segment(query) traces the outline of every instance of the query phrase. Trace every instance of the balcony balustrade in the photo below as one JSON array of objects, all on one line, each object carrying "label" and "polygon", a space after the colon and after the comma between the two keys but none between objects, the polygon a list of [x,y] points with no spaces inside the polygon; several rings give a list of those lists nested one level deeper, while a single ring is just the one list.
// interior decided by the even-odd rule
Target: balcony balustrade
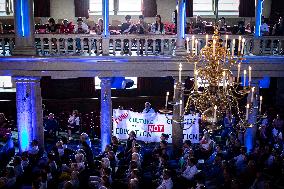
[{"label": "balcony balustrade", "polygon": [[[38,56],[72,56],[76,55],[85,56],[97,56],[101,55],[120,56],[124,55],[133,56],[142,56],[165,55],[170,56],[175,54],[176,41],[177,37],[174,35],[111,35],[107,38],[94,34],[35,34],[35,44]],[[241,37],[245,39],[244,55],[282,55],[284,46],[284,36],[265,36],[258,38],[249,35],[245,35]],[[11,56],[15,45],[14,40],[14,34],[1,34],[0,37],[1,44],[0,49],[0,53],[4,56]],[[237,52],[239,35],[228,35],[228,49],[230,49],[233,44],[233,39],[235,39],[235,52]],[[194,40],[198,41],[197,49],[199,50],[205,45],[206,35],[194,35]],[[185,48],[187,52],[191,52],[192,48],[192,35],[185,35]],[[225,42],[225,34],[221,37],[223,40],[223,45]],[[208,39],[212,38],[209,34]]]}]

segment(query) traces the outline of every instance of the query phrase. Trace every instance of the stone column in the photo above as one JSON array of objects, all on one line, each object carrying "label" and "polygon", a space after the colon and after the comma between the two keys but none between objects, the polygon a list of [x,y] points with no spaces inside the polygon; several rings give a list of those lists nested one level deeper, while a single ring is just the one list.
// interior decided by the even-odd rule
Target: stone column
[{"label": "stone column", "polygon": [[177,33],[176,50],[176,55],[184,55],[186,54],[185,45],[185,31],[186,17],[185,4],[184,0],[178,0],[177,21]]},{"label": "stone column", "polygon": [[20,153],[29,150],[30,145],[31,141],[35,139],[39,141],[39,147],[44,149],[44,141],[43,118],[42,103],[40,83],[40,78],[36,77],[15,77],[16,87],[16,97],[17,117],[18,137]]},{"label": "stone column", "polygon": [[184,105],[184,91],[182,83],[177,82],[175,85],[174,92],[174,99],[173,99],[175,104],[173,107],[172,127],[172,137],[173,151],[175,156],[179,155],[178,152],[179,152],[178,149],[181,149],[183,144],[183,128],[184,124],[182,123],[177,122],[174,120],[181,120],[180,111],[180,100],[182,100],[182,112],[181,112],[183,115]]},{"label": "stone column", "polygon": [[253,54],[257,55],[260,54],[260,39],[261,35],[260,28],[262,23],[261,22],[262,13],[263,9],[263,1],[265,0],[256,0],[255,15],[255,26],[254,41]]},{"label": "stone column", "polygon": [[247,152],[250,152],[253,148],[255,144],[256,135],[257,129],[257,119],[258,113],[259,95],[259,88],[258,81],[256,80],[252,80],[252,85],[254,88],[254,99],[252,103],[251,100],[251,92],[248,96],[247,99],[247,103],[250,104],[251,111],[249,113],[248,123],[252,125],[252,127],[247,128],[245,134],[244,140],[245,145],[247,148]]},{"label": "stone column", "polygon": [[103,55],[108,55],[109,53],[109,0],[102,0],[102,5],[103,27],[104,30],[102,36],[102,47]]},{"label": "stone column", "polygon": [[15,48],[12,53],[14,55],[36,55],[36,50],[35,46],[34,33],[35,32],[34,25],[34,17],[33,4],[33,0],[14,0],[14,14],[15,36]]},{"label": "stone column", "polygon": [[111,91],[111,78],[100,78],[101,80],[101,116],[100,120],[101,134],[101,151],[104,151],[106,145],[110,144],[111,140],[112,130],[112,110]]}]

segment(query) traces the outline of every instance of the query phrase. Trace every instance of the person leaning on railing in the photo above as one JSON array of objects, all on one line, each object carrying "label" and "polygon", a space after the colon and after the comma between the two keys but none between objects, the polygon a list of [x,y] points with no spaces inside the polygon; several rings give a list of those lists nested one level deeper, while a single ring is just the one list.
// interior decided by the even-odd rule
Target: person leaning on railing
[{"label": "person leaning on railing", "polygon": [[[136,25],[137,30],[136,30],[138,34],[139,34],[143,35],[148,34],[149,30],[148,24],[144,21],[144,16],[142,15],[139,16],[139,21]],[[145,43],[145,39],[141,39],[139,40],[140,42],[140,52],[138,53],[143,54],[143,48]]]},{"label": "person leaning on railing", "polygon": [[[125,20],[127,21],[123,23],[121,27],[121,34],[132,34],[136,32],[136,27],[134,23],[132,23],[131,18],[131,16],[130,15],[126,15]],[[125,39],[124,42],[124,49],[123,49],[125,54],[126,54],[132,49],[129,49],[129,40]]]},{"label": "person leaning on railing", "polygon": [[[156,34],[165,34],[165,30],[164,25],[162,22],[161,16],[160,15],[156,15],[155,20],[156,18],[156,22],[153,23],[151,27],[151,33]],[[159,39],[157,40],[156,40],[158,47],[158,49],[157,50],[159,54],[161,51],[161,40]],[[155,53],[157,52],[152,52]],[[154,44],[155,46],[155,43]]]},{"label": "person leaning on railing", "polygon": [[[83,22],[83,20],[80,16],[77,20],[77,24],[75,25],[74,32],[77,34],[85,34],[90,32],[89,28],[87,24]],[[81,40],[80,38],[76,38],[76,47],[79,53],[79,51],[80,51],[82,47],[81,46]],[[88,40],[87,42],[83,40],[83,44],[84,42],[88,44]],[[84,44],[83,45],[84,47]]]}]

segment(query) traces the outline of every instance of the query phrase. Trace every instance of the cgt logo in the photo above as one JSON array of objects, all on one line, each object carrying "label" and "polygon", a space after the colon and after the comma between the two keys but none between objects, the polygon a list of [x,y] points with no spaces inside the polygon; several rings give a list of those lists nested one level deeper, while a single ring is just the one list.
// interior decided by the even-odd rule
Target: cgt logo
[{"label": "cgt logo", "polygon": [[164,132],[164,125],[154,125],[150,124],[149,126],[148,124],[148,132]]}]

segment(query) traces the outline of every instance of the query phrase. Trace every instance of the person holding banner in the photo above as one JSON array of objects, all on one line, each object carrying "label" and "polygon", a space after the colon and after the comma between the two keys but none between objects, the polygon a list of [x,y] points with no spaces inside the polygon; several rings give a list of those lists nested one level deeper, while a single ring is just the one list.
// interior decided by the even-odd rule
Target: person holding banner
[{"label": "person holding banner", "polygon": [[146,102],[145,104],[145,108],[142,113],[155,113],[154,109],[150,107],[152,106],[151,105],[150,102]]}]

